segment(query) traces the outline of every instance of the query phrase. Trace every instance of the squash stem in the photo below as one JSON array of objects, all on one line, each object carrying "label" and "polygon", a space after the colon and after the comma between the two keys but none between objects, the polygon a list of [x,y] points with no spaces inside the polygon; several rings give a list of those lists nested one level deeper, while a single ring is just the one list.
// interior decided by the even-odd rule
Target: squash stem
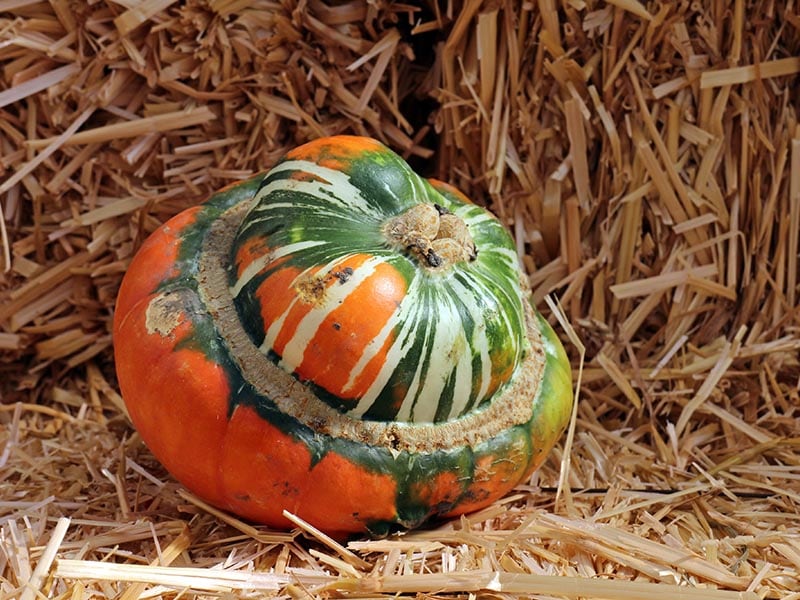
[{"label": "squash stem", "polygon": [[425,268],[439,270],[460,262],[473,261],[477,256],[477,248],[467,226],[462,219],[438,204],[418,204],[399,216],[393,218],[387,223],[384,233],[391,243],[409,252]]}]

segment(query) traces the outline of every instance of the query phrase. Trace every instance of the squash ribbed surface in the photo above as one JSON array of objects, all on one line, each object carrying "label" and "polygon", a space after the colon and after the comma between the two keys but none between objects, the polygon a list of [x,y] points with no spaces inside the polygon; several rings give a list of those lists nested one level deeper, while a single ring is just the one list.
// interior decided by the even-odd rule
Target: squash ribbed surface
[{"label": "squash ribbed surface", "polygon": [[[277,164],[265,178],[234,242],[230,283],[240,316],[253,342],[280,367],[315,387],[319,397],[352,417],[386,421],[433,422],[453,420],[486,401],[509,380],[527,349],[518,264],[513,242],[501,224],[481,207],[458,200],[446,187],[439,190],[410,170],[405,161],[378,144],[342,157],[340,137]],[[464,221],[479,251],[473,259],[436,269],[390,244],[385,233],[386,224],[421,202],[431,204]]]}]

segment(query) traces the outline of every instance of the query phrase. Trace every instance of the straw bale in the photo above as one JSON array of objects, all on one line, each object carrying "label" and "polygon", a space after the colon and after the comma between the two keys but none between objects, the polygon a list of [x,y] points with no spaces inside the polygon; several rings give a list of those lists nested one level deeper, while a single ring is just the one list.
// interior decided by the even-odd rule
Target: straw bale
[{"label": "straw bale", "polygon": [[[800,13],[795,1],[455,0],[409,3],[307,0],[49,0],[0,0],[0,598],[343,597],[800,598],[800,65]],[[314,137],[338,133],[371,134],[394,148],[424,174],[450,181],[495,211],[511,229],[534,290],[533,300],[563,333],[580,392],[570,430],[539,473],[512,495],[474,515],[381,539],[332,540],[296,517],[293,532],[271,532],[206,505],[178,487],[132,431],[114,376],[110,322],[119,281],[136,249],[159,224],[222,186],[267,168],[290,147]]]}]

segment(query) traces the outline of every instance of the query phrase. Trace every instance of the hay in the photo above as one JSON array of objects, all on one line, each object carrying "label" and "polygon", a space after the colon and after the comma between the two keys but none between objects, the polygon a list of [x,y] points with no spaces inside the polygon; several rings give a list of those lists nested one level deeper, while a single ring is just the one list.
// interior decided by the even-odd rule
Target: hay
[{"label": "hay", "polygon": [[[170,0],[130,1],[0,0],[0,231],[3,249],[0,296],[0,598],[316,597],[493,596],[632,598],[800,598],[800,311],[798,307],[800,216],[800,19],[795,1],[657,2],[581,0],[485,3],[475,0],[421,4],[304,1]],[[159,223],[218,188],[269,166],[290,146],[317,136],[344,132],[378,136],[427,174],[450,181],[493,208],[512,229],[541,309],[548,293],[558,298],[575,344],[567,344],[576,368],[584,351],[581,394],[571,434],[527,487],[475,515],[381,540],[330,541],[298,519],[294,532],[271,532],[219,512],[180,490],[131,430],[113,375],[109,319],[120,279],[139,244]]]}]

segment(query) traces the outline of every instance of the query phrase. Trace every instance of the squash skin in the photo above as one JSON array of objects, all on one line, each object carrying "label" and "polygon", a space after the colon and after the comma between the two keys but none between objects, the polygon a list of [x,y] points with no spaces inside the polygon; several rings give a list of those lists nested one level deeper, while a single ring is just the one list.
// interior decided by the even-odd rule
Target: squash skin
[{"label": "squash skin", "polygon": [[[355,419],[422,423],[451,421],[484,404],[510,379],[526,352],[524,301],[520,292],[518,260],[508,231],[484,210],[417,176],[401,158],[371,139],[340,137],[317,140],[290,152],[270,170],[242,221],[230,224],[238,229],[232,240],[217,238],[216,246],[232,246],[232,258],[224,262],[238,319],[259,351],[311,386],[319,399]],[[445,222],[448,239],[430,239]],[[353,298],[369,287],[371,291],[362,299]],[[465,250],[478,246],[474,256]],[[434,245],[445,244],[439,253]]]},{"label": "squash skin", "polygon": [[[540,385],[533,398],[531,417],[473,445],[463,444],[421,452],[365,444],[320,433],[282,411],[248,382],[219,333],[213,312],[205,304],[197,281],[202,278],[197,258],[213,222],[230,209],[251,199],[265,176],[261,175],[216,193],[206,203],[174,217],[148,239],[133,260],[120,289],[114,320],[114,342],[120,387],[134,425],[156,457],[185,486],[210,503],[253,520],[281,528],[292,526],[281,514],[286,509],[332,535],[368,531],[379,533],[396,526],[413,527],[435,517],[448,517],[477,510],[502,497],[539,467],[565,427],[572,406],[571,375],[568,360],[552,329],[539,314],[535,318],[545,362]],[[364,143],[358,138],[333,138],[349,152],[358,152]],[[430,182],[436,189],[462,202],[463,195],[444,183]],[[327,166],[341,167],[343,158],[332,155],[325,158]],[[300,148],[294,156],[314,150]]]}]

